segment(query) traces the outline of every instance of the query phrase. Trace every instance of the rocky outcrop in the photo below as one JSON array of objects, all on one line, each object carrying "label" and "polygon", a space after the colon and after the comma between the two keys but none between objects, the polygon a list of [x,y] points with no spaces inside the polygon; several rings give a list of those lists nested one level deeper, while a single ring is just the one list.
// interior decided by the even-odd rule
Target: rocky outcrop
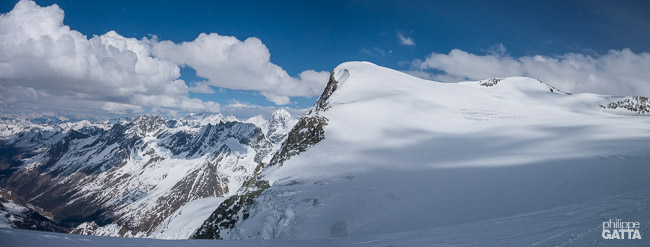
[{"label": "rocky outcrop", "polygon": [[278,153],[275,154],[269,164],[268,166],[281,165],[290,158],[297,155],[302,152],[306,151],[310,147],[317,144],[325,138],[324,126],[327,126],[327,118],[317,115],[315,116],[308,116],[301,118],[289,134],[286,141],[282,146]]},{"label": "rocky outcrop", "polygon": [[230,230],[234,227],[237,222],[248,218],[248,211],[253,203],[255,198],[261,194],[265,189],[269,188],[268,182],[261,180],[254,178],[249,180],[242,191],[236,195],[229,198],[223,202],[218,207],[203,224],[202,226],[195,231],[191,238],[198,239],[224,239],[224,237],[230,234]]},{"label": "rocky outcrop", "polygon": [[629,111],[638,114],[650,114],[650,102],[647,97],[639,96],[633,96],[631,97],[627,97],[610,103],[606,105],[601,105],[602,108],[609,109],[621,109]]},{"label": "rocky outcrop", "polygon": [[491,87],[496,85],[504,78],[489,78],[491,79],[483,80],[479,81],[479,85],[482,86],[487,87]]}]

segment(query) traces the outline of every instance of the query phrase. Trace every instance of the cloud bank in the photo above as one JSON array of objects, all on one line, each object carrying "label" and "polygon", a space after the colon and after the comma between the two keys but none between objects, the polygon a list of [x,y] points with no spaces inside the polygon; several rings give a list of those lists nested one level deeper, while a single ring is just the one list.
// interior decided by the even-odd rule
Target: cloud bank
[{"label": "cloud bank", "polygon": [[479,80],[493,77],[526,76],[536,78],[566,91],[578,93],[593,93],[609,95],[635,95],[650,96],[650,53],[635,53],[628,49],[618,50],[611,50],[606,54],[595,56],[573,53],[569,53],[558,56],[543,56],[539,55],[531,56],[513,57],[504,52],[482,55],[473,54],[455,48],[447,54],[432,53],[423,60],[415,60],[413,64],[414,70],[409,72],[416,76],[440,81],[451,82],[466,80]]},{"label": "cloud bank", "polygon": [[[258,91],[269,100],[279,105],[290,103],[290,97],[296,96],[309,97],[318,95],[326,83],[328,73],[309,70],[303,72],[296,78],[289,75],[281,67],[270,62],[270,52],[258,38],[251,38],[241,41],[233,37],[214,34],[201,34],[194,41],[177,44],[172,42],[146,38],[138,39],[125,37],[112,30],[102,35],[88,37],[63,24],[64,12],[57,4],[43,8],[30,0],[24,0],[17,3],[12,11],[0,16],[0,107],[21,108],[13,110],[27,110],[39,108],[50,110],[79,109],[125,113],[132,112],[142,112],[144,108],[167,108],[190,112],[209,111],[220,111],[219,103],[189,97],[189,92],[214,93],[210,86]],[[190,87],[180,78],[180,66],[189,66],[195,69],[198,75],[208,80],[200,82],[192,82]]]},{"label": "cloud bank", "polygon": [[208,34],[201,33],[194,41],[177,44],[170,41],[157,42],[153,46],[153,53],[156,57],[168,60],[178,64],[189,66],[195,69],[198,76],[208,79],[208,85],[223,88],[260,91],[263,96],[278,105],[290,104],[290,96],[312,97],[321,93],[329,76],[328,72],[318,72],[311,70],[303,71],[298,78],[291,77],[286,71],[279,66],[270,62],[270,52],[260,39],[254,37],[241,41],[231,36],[222,36],[216,33]]}]

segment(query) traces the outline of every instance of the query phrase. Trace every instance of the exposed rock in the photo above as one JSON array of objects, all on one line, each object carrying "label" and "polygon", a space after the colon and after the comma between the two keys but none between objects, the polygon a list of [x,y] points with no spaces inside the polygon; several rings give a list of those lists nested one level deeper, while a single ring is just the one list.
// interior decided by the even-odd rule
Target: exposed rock
[{"label": "exposed rock", "polygon": [[264,181],[259,181],[253,178],[244,186],[245,190],[243,190],[237,195],[233,196],[222,202],[219,206],[202,225],[194,233],[191,238],[198,239],[224,239],[224,234],[229,234],[229,232],[239,220],[245,220],[248,216],[248,210],[253,203],[253,199],[260,195],[265,189],[269,188],[268,182]]},{"label": "exposed rock", "polygon": [[611,109],[622,109],[633,112],[637,114],[646,114],[650,113],[650,102],[647,97],[639,96],[633,96],[631,97],[627,97],[620,100],[616,101],[610,103],[605,106],[601,105],[602,108]]},{"label": "exposed rock", "polygon": [[489,87],[497,85],[503,78],[489,78],[491,79],[483,80],[479,81],[479,85],[487,87]]}]

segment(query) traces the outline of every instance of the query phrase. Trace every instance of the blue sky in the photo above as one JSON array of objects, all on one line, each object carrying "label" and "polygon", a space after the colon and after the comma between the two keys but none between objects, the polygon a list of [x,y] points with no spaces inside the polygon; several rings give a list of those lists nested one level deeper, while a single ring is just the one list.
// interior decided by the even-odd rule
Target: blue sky
[{"label": "blue sky", "polygon": [[[641,0],[637,1],[227,1],[93,1],[35,0],[40,7],[56,4],[65,11],[65,24],[87,36],[102,35],[112,30],[125,37],[140,39],[154,35],[160,40],[168,40],[177,43],[195,40],[200,33],[215,33],[226,36],[233,36],[242,41],[250,37],[259,38],[271,54],[270,61],[288,72],[289,76],[296,77],[304,70],[328,71],[344,61],[363,60],[399,70],[424,72],[417,75],[433,79],[455,78],[472,79],[471,75],[455,75],[438,63],[428,66],[423,65],[432,54],[441,54],[451,57],[451,50],[456,49],[475,56],[495,56],[499,59],[544,56],[551,58],[566,59],[567,54],[577,54],[598,59],[609,54],[610,50],[620,51],[627,49],[634,55],[650,53],[650,1]],[[215,94],[191,93],[189,97],[218,102],[222,106],[237,101],[263,106],[278,106],[254,90],[242,90],[214,87]],[[307,97],[291,96],[292,103],[283,105],[293,108],[310,107],[316,96]],[[197,77],[193,68],[181,65],[181,79],[188,83],[206,79]],[[0,12],[6,13],[12,10],[17,1],[11,0],[0,3]],[[400,35],[414,43],[407,46],[400,41]],[[441,77],[435,75],[441,73],[454,76]],[[536,74],[526,70],[525,74]]]}]

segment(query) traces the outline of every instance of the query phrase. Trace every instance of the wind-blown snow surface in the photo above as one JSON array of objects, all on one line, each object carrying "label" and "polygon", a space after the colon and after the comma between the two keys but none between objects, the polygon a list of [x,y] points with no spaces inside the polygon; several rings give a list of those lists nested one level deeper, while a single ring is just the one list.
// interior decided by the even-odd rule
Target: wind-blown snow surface
[{"label": "wind-blown snow surface", "polygon": [[648,246],[649,241],[646,235],[640,240],[605,240],[600,238],[602,219],[613,217],[640,221],[643,227],[643,234],[648,234],[648,225],[650,219],[646,217],[636,218],[648,214],[647,195],[640,193],[628,193],[628,194],[603,198],[532,213],[470,223],[414,231],[358,236],[350,236],[312,240],[289,240],[283,239],[261,240],[171,240],[140,239],[90,236],[50,233],[11,229],[0,229],[0,243],[3,247],[24,246],[111,246],[226,246],[284,246],[415,246],[535,246]]},{"label": "wind-blown snow surface", "polygon": [[[272,186],[256,199],[246,220],[239,222],[226,238],[237,239],[316,239],[347,236],[353,237],[433,229],[455,225],[453,236],[461,238],[485,229],[474,227],[471,223],[524,214],[534,214],[569,205],[589,207],[594,200],[634,194],[635,207],[615,206],[609,211],[591,215],[577,207],[569,209],[565,216],[554,217],[559,231],[538,232],[537,218],[517,221],[512,233],[503,238],[539,233],[542,240],[556,235],[564,241],[588,236],[587,242],[599,240],[600,234],[591,234],[598,223],[617,216],[623,211],[629,212],[623,219],[641,221],[645,227],[642,235],[650,237],[647,226],[650,183],[650,118],[636,114],[622,114],[599,107],[612,101],[613,97],[590,94],[566,94],[535,79],[518,77],[499,80],[492,86],[483,82],[437,83],[416,78],[393,70],[362,62],[350,62],[338,66],[333,73],[339,84],[328,100],[328,110],[316,113],[328,119],[323,141],[278,166],[271,166],[264,171],[261,179],[268,180]],[[569,215],[579,212],[594,224],[581,225]],[[480,223],[487,228],[496,227],[493,223]]]}]

